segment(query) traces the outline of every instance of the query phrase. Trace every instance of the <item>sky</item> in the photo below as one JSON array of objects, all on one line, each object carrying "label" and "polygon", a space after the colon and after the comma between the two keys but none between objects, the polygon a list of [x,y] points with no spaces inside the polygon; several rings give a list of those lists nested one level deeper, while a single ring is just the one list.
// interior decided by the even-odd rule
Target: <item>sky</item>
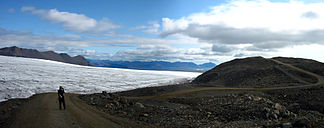
[{"label": "sky", "polygon": [[41,51],[52,50],[58,52],[66,52],[72,56],[82,55],[89,59],[102,59],[130,61],[168,61],[173,62],[177,61],[201,63],[212,62],[218,64],[232,59],[255,56],[272,57],[279,56],[309,58],[324,62],[324,1],[307,0],[303,1],[298,0],[174,0],[70,0],[0,0],[0,47],[15,46],[37,49]]}]

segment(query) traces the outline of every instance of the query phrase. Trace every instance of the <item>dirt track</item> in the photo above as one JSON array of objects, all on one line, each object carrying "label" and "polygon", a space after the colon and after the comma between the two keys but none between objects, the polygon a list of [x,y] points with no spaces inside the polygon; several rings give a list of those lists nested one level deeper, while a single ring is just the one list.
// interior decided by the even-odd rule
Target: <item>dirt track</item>
[{"label": "dirt track", "polygon": [[15,121],[12,124],[11,128],[103,128],[126,127],[135,127],[139,124],[130,121],[108,115],[98,110],[92,106],[89,106],[79,99],[77,95],[73,94],[67,94],[65,95],[67,110],[59,110],[58,105],[57,98],[57,94],[53,93],[48,93],[46,94],[42,94],[33,96],[27,103],[20,107],[20,108],[17,112]]}]

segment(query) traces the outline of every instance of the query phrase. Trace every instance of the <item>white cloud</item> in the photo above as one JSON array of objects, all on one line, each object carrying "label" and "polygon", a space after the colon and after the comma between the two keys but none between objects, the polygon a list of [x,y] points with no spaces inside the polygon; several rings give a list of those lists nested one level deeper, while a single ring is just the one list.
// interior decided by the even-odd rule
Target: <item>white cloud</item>
[{"label": "white cloud", "polygon": [[23,6],[21,9],[22,12],[29,11],[35,11],[35,7],[29,6]]},{"label": "white cloud", "polygon": [[[10,46],[17,45],[15,46],[34,47],[40,49],[39,47],[43,47],[43,50],[52,50],[62,52],[67,52],[71,55],[82,55],[88,58],[95,59],[131,60],[135,60],[150,61],[154,60],[175,61],[187,61],[199,63],[212,62],[223,62],[217,60],[224,60],[224,58],[229,59],[227,56],[241,51],[237,49],[233,49],[233,51],[229,51],[223,52],[218,50],[214,51],[213,46],[212,44],[205,44],[199,43],[197,39],[185,37],[181,37],[177,39],[164,39],[146,38],[134,37],[115,39],[90,39],[76,35],[58,35],[44,36],[36,35],[29,31],[14,31],[2,29],[0,27],[0,46]],[[133,47],[131,48],[138,47],[134,50],[122,50],[116,53],[102,53],[91,50],[85,51],[87,50],[68,48],[70,47]],[[202,46],[199,48],[176,48],[171,45],[186,46],[190,45],[197,46]],[[251,45],[249,45],[242,47],[235,46],[234,48],[238,48],[243,49]]]},{"label": "white cloud", "polygon": [[212,51],[222,53],[227,53],[232,51],[236,48],[235,47],[231,47],[226,45],[213,45],[212,50]]},{"label": "white cloud", "polygon": [[320,16],[318,14],[311,11],[307,12],[306,12],[301,15],[301,17],[305,18],[314,19],[318,18]]},{"label": "white cloud", "polygon": [[134,35],[123,34],[119,34],[115,32],[107,32],[109,33],[105,33],[99,34],[101,33],[97,34],[98,33],[94,34],[90,34],[90,35],[100,37],[115,37],[128,38],[132,38],[133,36]]},{"label": "white cloud", "polygon": [[179,20],[174,20],[167,18],[162,18],[162,23],[163,33],[166,33],[174,31],[183,30],[187,28],[190,22],[190,21],[184,18],[178,19]]},{"label": "white cloud", "polygon": [[[209,12],[205,13],[199,13],[193,14],[187,17],[179,19],[181,22],[184,18],[190,23],[194,23],[202,25],[219,25],[223,24],[229,27],[238,28],[258,28],[267,29],[273,31],[289,31],[293,30],[298,31],[318,29],[323,29],[324,27],[322,23],[324,20],[324,3],[318,3],[306,4],[302,2],[295,1],[285,2],[270,2],[266,0],[250,1],[241,0],[239,1],[232,1],[226,4],[221,5],[213,7]],[[307,12],[311,12],[318,15],[318,19],[314,20],[306,20],[300,17]]]},{"label": "white cloud", "polygon": [[0,44],[6,45],[16,45],[39,46],[72,46],[81,47],[98,46],[96,47],[104,46],[108,46],[129,47],[127,46],[131,44],[140,45],[145,45],[143,44],[150,45],[148,44],[155,45],[173,45],[175,44],[180,45],[187,44],[185,45],[192,44],[198,44],[197,39],[189,38],[170,39],[148,38],[138,37],[127,35],[123,35],[117,36],[113,33],[112,32],[110,36],[115,36],[117,38],[110,39],[98,39],[88,38],[77,35],[70,35],[72,34],[64,35],[54,35],[48,36],[42,35],[36,35],[29,31],[26,31],[22,30],[18,31],[8,30],[0,28]]},{"label": "white cloud", "polygon": [[204,50],[206,49],[198,48],[192,48],[188,49],[180,48],[174,48],[170,46],[166,45],[155,45],[145,44],[143,45],[139,45],[137,49],[133,50],[122,50],[111,56],[112,61],[113,60],[117,60],[138,61],[172,61],[170,62],[181,61],[194,62],[199,64],[207,62],[217,62],[218,58],[218,56],[206,55],[206,53],[210,52],[210,49]]},{"label": "white cloud", "polygon": [[113,54],[109,53],[105,53],[97,52],[96,50],[90,49],[86,50],[77,48],[64,47],[60,46],[56,47],[46,46],[35,46],[33,47],[27,47],[29,48],[36,49],[40,51],[55,51],[59,53],[67,53],[71,56],[75,56],[80,55],[84,56],[85,58],[92,59],[100,59],[105,60],[110,59]]},{"label": "white cloud", "polygon": [[8,45],[27,46],[88,46],[88,43],[81,40],[80,41],[80,37],[75,35],[69,35],[49,36],[42,36],[36,35],[29,31],[25,31],[23,30],[17,31],[7,30],[0,28],[0,45]]},{"label": "white cloud", "polygon": [[[251,45],[248,50],[269,51],[289,46],[309,44],[324,44],[324,3],[315,3],[307,4],[299,1],[279,2],[271,2],[266,0],[250,1],[240,0],[238,1],[231,1],[225,4],[213,7],[207,12],[195,13],[188,16],[177,19],[163,18],[162,21],[162,31],[159,36],[165,37],[177,35],[181,35],[199,39],[200,42],[206,42],[216,45],[214,46],[223,45],[234,45],[247,44]],[[229,50],[227,46],[223,46],[224,49],[216,48],[220,51]]]},{"label": "white cloud", "polygon": [[[286,56],[305,57],[300,55],[303,47],[307,48],[309,53],[322,55],[321,51],[314,48],[323,46],[324,42],[324,3],[305,3],[297,1],[281,2],[271,2],[267,0],[248,1],[246,0],[240,0],[236,1],[228,1],[228,3],[212,7],[206,12],[200,12],[191,14],[177,19],[173,19],[166,17],[161,19],[161,23],[157,22],[149,22],[145,25],[135,27],[128,30],[137,30],[145,33],[158,34],[163,38],[154,38],[138,37],[130,35],[120,35],[113,32],[106,32],[121,26],[114,24],[107,19],[97,20],[81,14],[59,11],[55,9],[47,10],[36,9],[33,7],[21,7],[22,11],[41,16],[42,19],[55,23],[61,24],[64,29],[75,32],[91,34],[103,36],[110,36],[114,38],[79,38],[72,35],[50,37],[33,35],[28,36],[22,31],[16,31],[11,34],[2,35],[0,41],[15,44],[26,44],[26,42],[35,45],[58,46],[107,46],[130,47],[137,47],[137,49],[127,50],[122,50],[114,54],[105,54],[99,56],[123,60],[161,60],[205,62],[212,61],[223,62],[237,57],[258,56],[263,56],[267,57],[276,56]],[[82,51],[84,55],[93,56],[100,53],[93,51]],[[189,43],[200,47],[190,48]],[[318,52],[312,52],[313,49]],[[97,32],[105,32],[99,34]],[[300,54],[295,53],[300,52]]]},{"label": "white cloud", "polygon": [[141,25],[142,26],[138,26],[131,28],[129,29],[131,30],[138,30],[145,29],[149,28],[149,26]]},{"label": "white cloud", "polygon": [[152,26],[149,26],[146,30],[142,31],[144,32],[152,34],[157,34],[158,33],[160,28],[160,24],[159,24],[155,22],[148,23]]},{"label": "white cloud", "polygon": [[275,52],[269,53],[269,56],[276,56],[280,55],[283,56],[296,57],[305,58],[314,59],[319,61],[324,62],[324,58],[323,53],[324,45],[314,44],[311,44],[307,45],[301,45],[295,46],[279,49],[279,50]]},{"label": "white cloud", "polygon": [[25,6],[21,8],[21,11],[26,12],[31,12],[32,14],[36,14],[42,17],[43,20],[46,20],[52,22],[50,23],[58,24],[62,24],[63,28],[69,31],[80,33],[98,33],[103,32],[121,27],[122,26],[111,23],[107,18],[104,18],[100,20],[96,20],[92,18],[86,16],[82,14],[73,13],[69,12],[58,11],[57,9],[44,10],[40,9],[36,9],[33,7]]},{"label": "white cloud", "polygon": [[14,13],[15,11],[15,9],[13,8],[11,8],[9,9],[8,10],[9,13]]},{"label": "white cloud", "polygon": [[150,25],[145,25],[137,26],[129,29],[132,30],[143,30],[141,31],[147,33],[152,34],[157,34],[161,31],[159,31],[160,27],[160,24],[156,22],[149,22],[148,24]]}]

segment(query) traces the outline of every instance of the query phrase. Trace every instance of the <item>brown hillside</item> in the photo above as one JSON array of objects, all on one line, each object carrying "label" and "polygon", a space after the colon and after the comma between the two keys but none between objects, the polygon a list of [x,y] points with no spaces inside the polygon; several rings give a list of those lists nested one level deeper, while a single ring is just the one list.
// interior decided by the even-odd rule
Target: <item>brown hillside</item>
[{"label": "brown hillside", "polygon": [[[318,82],[316,78],[307,74],[293,69],[285,65],[280,64],[270,59],[266,59],[261,57],[252,57],[248,58],[240,59],[235,59],[231,61],[223,63],[197,77],[192,83],[203,83],[209,86],[217,86],[240,87],[268,87],[289,86],[300,85],[314,83]],[[300,62],[302,66],[303,62]]]},{"label": "brown hillside", "polygon": [[305,70],[312,72],[319,75],[324,76],[324,63],[319,62],[314,60],[309,59],[297,58],[280,57],[274,57],[276,58],[272,58],[274,59],[282,62],[285,63],[289,64],[302,69]]}]

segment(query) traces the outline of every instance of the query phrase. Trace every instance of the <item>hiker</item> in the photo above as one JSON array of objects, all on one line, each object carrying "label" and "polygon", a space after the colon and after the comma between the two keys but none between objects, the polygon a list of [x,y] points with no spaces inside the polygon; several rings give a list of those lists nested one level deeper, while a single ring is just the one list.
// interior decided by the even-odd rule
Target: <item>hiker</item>
[{"label": "hiker", "polygon": [[64,111],[66,109],[64,97],[63,93],[64,95],[64,88],[61,86],[59,86],[58,95],[59,105],[59,109],[61,109],[61,105],[63,102]]}]

